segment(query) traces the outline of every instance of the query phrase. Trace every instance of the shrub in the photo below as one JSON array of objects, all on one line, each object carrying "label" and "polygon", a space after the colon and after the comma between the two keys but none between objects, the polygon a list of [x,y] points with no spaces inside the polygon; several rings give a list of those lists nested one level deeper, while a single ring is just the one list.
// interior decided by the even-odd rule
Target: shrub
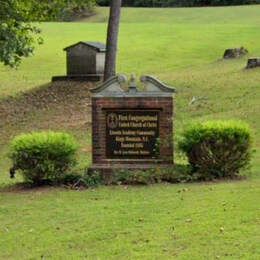
[{"label": "shrub", "polygon": [[249,165],[250,157],[251,153],[250,152],[251,140],[249,127],[244,123],[237,121],[210,121],[203,123],[197,123],[192,125],[183,132],[183,137],[179,142],[179,147],[186,155],[191,166],[193,172],[199,174],[199,178],[205,180],[220,178],[233,178],[239,176],[239,171]]},{"label": "shrub", "polygon": [[70,188],[74,189],[78,189],[82,187],[85,188],[95,187],[99,186],[102,182],[100,173],[98,172],[85,172],[84,174],[76,173],[71,173],[67,174],[62,178],[61,183]]},{"label": "shrub", "polygon": [[71,173],[67,174],[62,178],[61,183],[67,187],[73,189],[87,188],[96,187],[100,185],[146,185],[164,182],[173,183],[180,183],[193,182],[197,180],[197,175],[191,175],[190,167],[186,165],[176,164],[171,167],[157,167],[149,169],[124,169],[116,170],[109,172],[103,172],[98,170],[86,169],[84,173]]},{"label": "shrub", "polygon": [[120,170],[114,173],[113,179],[112,183],[119,184],[128,184],[132,185],[141,184],[146,185],[161,182],[162,172],[155,169],[148,169],[146,170]]},{"label": "shrub", "polygon": [[112,184],[121,185],[146,185],[164,182],[174,183],[187,182],[196,181],[195,176],[191,176],[189,168],[187,165],[175,165],[171,167],[156,167],[149,169],[126,169],[116,170],[108,174],[103,174],[100,172],[96,172],[97,176],[100,176],[99,182],[108,185]]},{"label": "shrub", "polygon": [[32,0],[28,2],[26,6],[30,13],[30,15],[33,14],[33,18],[39,21],[70,21],[79,16],[92,14],[94,13],[94,9],[96,5],[96,0],[56,0],[48,1],[36,0]]},{"label": "shrub", "polygon": [[12,160],[13,166],[9,172],[15,174],[13,173],[17,170],[23,174],[25,181],[35,184],[40,184],[46,180],[52,182],[56,183],[60,181],[68,171],[76,162],[75,156],[77,149],[77,145],[73,137],[67,133],[53,132],[36,132],[28,134],[23,134],[16,137],[14,139],[11,143],[9,156]]},{"label": "shrub", "polygon": [[194,182],[198,180],[197,176],[196,174],[192,174],[189,166],[188,165],[176,164],[172,167],[169,167],[162,170],[162,181],[165,181],[171,183],[185,183]]}]

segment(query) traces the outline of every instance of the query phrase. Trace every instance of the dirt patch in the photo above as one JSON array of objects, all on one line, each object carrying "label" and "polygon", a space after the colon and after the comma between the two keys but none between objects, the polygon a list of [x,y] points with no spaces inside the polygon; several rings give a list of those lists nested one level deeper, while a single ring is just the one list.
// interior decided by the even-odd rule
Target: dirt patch
[{"label": "dirt patch", "polygon": [[81,134],[90,130],[91,118],[90,95],[89,89],[90,89],[96,86],[92,83],[76,82],[55,82],[53,83],[47,84],[34,89],[31,91],[23,93],[16,97],[10,97],[0,101],[0,152],[13,136],[22,132],[28,132],[38,130],[45,130],[49,129],[54,130],[60,130],[73,132]]},{"label": "dirt patch", "polygon": [[23,121],[24,117],[41,111],[62,110],[71,111],[70,115],[63,115],[63,119],[69,116],[81,114],[85,113],[90,107],[89,89],[95,86],[91,83],[85,83],[63,82],[56,82],[41,86],[31,91],[22,94],[16,97],[11,97],[0,101],[0,128],[9,123]]}]

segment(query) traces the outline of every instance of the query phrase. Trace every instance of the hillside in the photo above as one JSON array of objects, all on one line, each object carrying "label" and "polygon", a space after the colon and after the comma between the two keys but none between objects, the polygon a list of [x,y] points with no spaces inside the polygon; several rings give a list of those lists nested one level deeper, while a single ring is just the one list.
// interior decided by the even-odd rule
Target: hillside
[{"label": "hillside", "polygon": [[[229,47],[244,46],[249,49],[251,56],[258,56],[260,52],[259,41],[260,5],[255,6],[204,8],[167,8],[163,9],[123,8],[119,43],[118,72],[142,74],[146,73],[158,75],[170,83],[175,84],[170,78],[184,69],[190,67],[201,70],[198,66],[211,64],[219,61],[225,49]],[[0,96],[4,97],[24,91],[49,82],[52,75],[61,75],[65,73],[65,54],[62,48],[80,40],[95,40],[104,42],[106,37],[106,14],[108,9],[100,8],[97,15],[81,22],[69,23],[43,23],[39,25],[42,29],[45,43],[36,49],[36,56],[25,59],[18,71],[0,66],[1,79],[0,84]],[[243,68],[245,60],[230,63],[231,70],[235,66]]]},{"label": "hillside", "polygon": [[[244,5],[246,6],[212,7],[204,7],[182,8],[132,8],[130,7],[126,8],[122,8],[121,23],[167,23],[172,24],[209,25],[207,24],[216,25],[230,24],[237,25],[253,25],[257,26],[260,23],[258,15],[259,13],[260,5]],[[96,15],[91,16],[78,21],[84,22],[103,23],[108,21],[109,8],[104,7],[99,7],[96,11]]]},{"label": "hillside", "polygon": [[[107,8],[98,8],[98,14],[87,19],[71,23],[41,23],[45,44],[37,49],[35,56],[26,59],[18,70],[12,70],[0,65],[0,259],[155,259],[259,259],[259,249],[260,141],[260,123],[259,119],[260,103],[260,69],[244,70],[247,57],[228,61],[221,59],[225,48],[245,46],[249,51],[249,56],[260,56],[260,6],[237,7],[160,9],[145,9],[123,8],[119,42],[118,73],[151,74],[177,89],[175,116],[175,143],[185,126],[193,120],[217,119],[242,119],[249,123],[253,130],[255,152],[252,163],[252,176],[245,180],[235,181],[168,185],[164,184],[145,186],[120,186],[102,187],[80,191],[57,188],[20,189],[15,184],[21,179],[10,180],[8,176],[9,162],[7,158],[8,144],[12,137],[22,132],[51,129],[67,131],[73,134],[80,143],[79,157],[81,170],[91,163],[91,130],[89,89],[94,85],[89,83],[50,83],[51,76],[65,74],[65,54],[61,49],[80,40],[99,41],[104,42],[106,32]],[[177,162],[184,162],[177,150],[175,156]]]},{"label": "hillside", "polygon": [[[260,126],[257,117],[259,109],[259,85],[260,73],[259,69],[248,71],[244,69],[247,57],[232,61],[225,61],[221,59],[224,50],[229,47],[244,46],[249,49],[250,56],[260,56],[260,36],[259,32],[260,18],[260,6],[245,6],[241,7],[195,8],[164,9],[123,8],[119,44],[118,67],[118,73],[134,73],[138,76],[144,74],[152,74],[179,90],[176,98],[176,131],[178,136],[183,126],[192,119],[223,118],[236,118],[248,121],[256,133]],[[6,151],[5,146],[14,133],[36,129],[52,128],[51,124],[45,124],[46,120],[52,122],[52,110],[57,111],[77,106],[78,116],[74,110],[73,116],[88,117],[83,106],[90,101],[81,100],[82,90],[78,87],[78,92],[72,91],[78,98],[70,99],[62,96],[64,91],[60,92],[61,98],[55,97],[64,101],[61,106],[55,102],[55,98],[49,99],[48,109],[39,105],[40,100],[33,98],[38,95],[37,89],[47,85],[53,75],[65,75],[65,53],[61,50],[66,46],[81,40],[100,41],[104,42],[106,30],[106,8],[100,8],[97,15],[83,21],[75,23],[42,23],[43,36],[45,40],[45,44],[37,49],[35,56],[24,60],[19,70],[13,70],[0,66],[1,79],[0,86],[1,112],[2,122],[11,116],[11,120],[16,122],[23,121],[28,117],[26,124],[1,124],[2,147],[1,152]],[[64,114],[55,118],[57,128],[59,120],[64,122]],[[33,97],[25,102],[22,93]],[[256,134],[255,144],[259,146],[259,134]],[[9,95],[15,96],[15,102],[10,101]],[[190,104],[193,97],[200,101]],[[59,86],[56,86],[55,94],[59,95]],[[72,130],[81,136],[85,133]],[[13,114],[14,106],[18,112]],[[5,135],[7,126],[9,134]],[[59,128],[64,129],[62,122]],[[68,86],[68,94],[72,87]],[[48,86],[44,89],[48,94]],[[40,119],[44,113],[44,119]]]},{"label": "hillside", "polygon": [[[244,70],[246,58],[233,61],[225,61],[221,59],[224,49],[229,47],[244,46],[250,50],[250,56],[256,56],[260,54],[260,35],[258,31],[260,19],[257,14],[260,10],[260,6],[245,6],[241,7],[214,8],[144,9],[124,8],[122,14],[118,63],[118,73],[152,74],[178,89],[176,100],[177,105],[176,116],[176,130],[178,134],[183,126],[192,118],[238,118],[248,120],[256,130],[259,126],[257,119],[257,110],[259,110],[259,83],[260,73],[259,69],[248,71]],[[51,76],[65,74],[65,56],[62,50],[65,46],[80,40],[95,40],[104,41],[105,37],[107,8],[100,8],[97,15],[77,23],[44,23],[40,25],[43,30],[45,44],[37,49],[35,57],[26,59],[19,70],[12,70],[1,66],[0,99],[7,99],[11,95],[15,95],[19,106],[19,102],[25,107],[30,106],[22,117],[38,113],[37,102],[31,98],[29,102],[23,103],[23,97],[19,100],[20,93],[44,85],[50,81]],[[203,97],[204,101],[189,105],[189,103],[193,97]],[[19,125],[15,124],[16,133],[24,129]],[[50,106],[55,106],[55,102],[50,101]],[[2,118],[7,118],[6,114],[2,112]],[[48,114],[48,109],[45,117],[52,118]],[[67,103],[76,102],[68,99]],[[7,141],[4,137],[2,143],[6,143]],[[33,124],[29,118],[29,125]],[[31,96],[37,96],[37,92]],[[14,117],[20,117],[19,113]],[[81,95],[79,91],[79,100]]]}]

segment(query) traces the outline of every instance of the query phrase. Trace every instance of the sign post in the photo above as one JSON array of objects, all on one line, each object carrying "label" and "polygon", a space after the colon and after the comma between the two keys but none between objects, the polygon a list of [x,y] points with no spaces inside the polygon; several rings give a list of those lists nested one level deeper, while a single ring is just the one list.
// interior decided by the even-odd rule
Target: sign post
[{"label": "sign post", "polygon": [[141,77],[141,81],[144,86],[145,91],[138,91],[134,77],[131,78],[129,85],[125,76],[119,75],[108,80],[98,87],[91,90],[92,94],[92,156],[93,164],[91,170],[99,170],[105,173],[109,173],[119,169],[146,169],[158,167],[168,167],[173,165],[173,94],[175,90],[167,86],[158,80],[150,76],[145,76]]}]

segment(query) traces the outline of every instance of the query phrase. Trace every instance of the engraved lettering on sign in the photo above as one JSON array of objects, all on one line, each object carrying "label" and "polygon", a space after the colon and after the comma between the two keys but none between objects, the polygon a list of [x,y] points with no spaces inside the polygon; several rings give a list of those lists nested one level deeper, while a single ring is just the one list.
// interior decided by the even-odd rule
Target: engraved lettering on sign
[{"label": "engraved lettering on sign", "polygon": [[140,159],[157,158],[158,156],[159,118],[159,110],[121,110],[113,111],[106,110],[106,152],[107,158],[112,159]]}]

